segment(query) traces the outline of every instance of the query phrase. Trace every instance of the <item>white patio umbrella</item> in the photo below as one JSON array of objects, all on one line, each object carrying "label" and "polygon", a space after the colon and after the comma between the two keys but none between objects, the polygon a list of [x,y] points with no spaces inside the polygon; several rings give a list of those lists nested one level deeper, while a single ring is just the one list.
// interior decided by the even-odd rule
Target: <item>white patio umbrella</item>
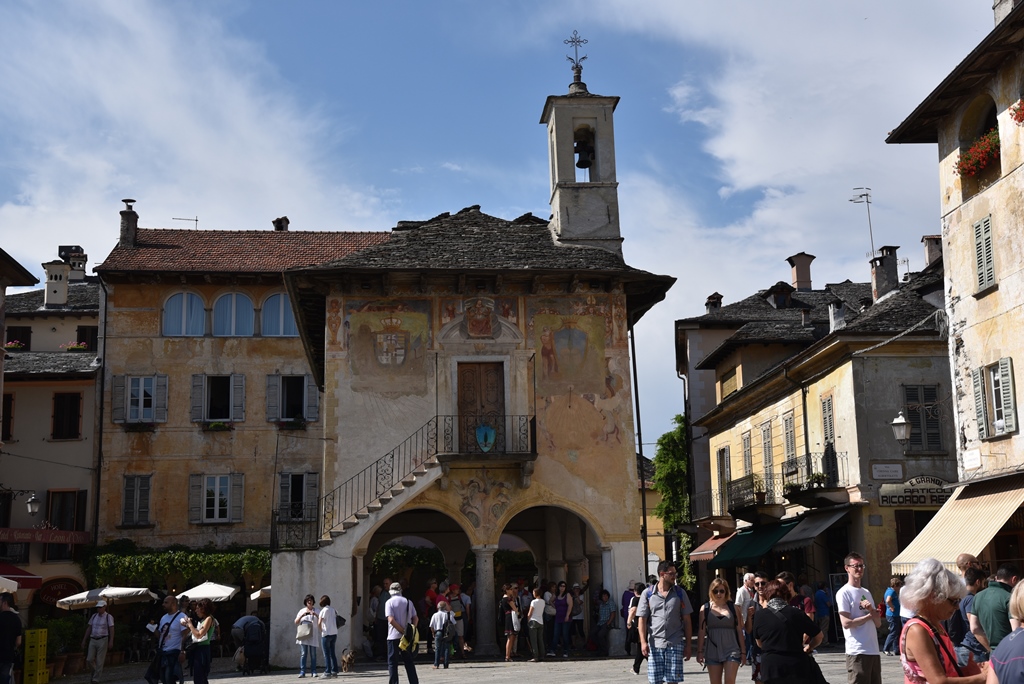
[{"label": "white patio umbrella", "polygon": [[219,584],[211,581],[206,581],[204,583],[180,593],[179,596],[183,595],[187,596],[190,600],[199,600],[205,598],[215,602],[220,602],[229,600],[239,592],[240,588],[236,586]]},{"label": "white patio umbrella", "polygon": [[95,607],[97,601],[101,599],[106,601],[108,605],[137,602],[156,601],[160,596],[145,588],[129,587],[108,587],[93,589],[58,600],[56,606],[65,609],[83,609]]},{"label": "white patio umbrella", "polygon": [[257,600],[265,598],[269,598],[271,595],[271,585],[268,585],[250,594],[250,600]]},{"label": "white patio umbrella", "polygon": [[19,587],[17,581],[4,577],[0,576],[0,591],[13,593],[17,591]]}]

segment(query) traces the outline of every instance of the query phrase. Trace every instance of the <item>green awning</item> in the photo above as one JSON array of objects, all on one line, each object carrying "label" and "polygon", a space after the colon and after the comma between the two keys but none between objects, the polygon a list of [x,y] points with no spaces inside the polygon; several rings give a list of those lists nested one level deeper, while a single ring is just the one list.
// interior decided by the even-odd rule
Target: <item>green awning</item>
[{"label": "green awning", "polygon": [[751,567],[756,566],[758,562],[765,554],[769,553],[774,545],[785,535],[797,525],[797,521],[789,521],[781,523],[752,527],[738,532],[725,544],[720,548],[717,555],[708,564],[709,569],[737,567]]}]

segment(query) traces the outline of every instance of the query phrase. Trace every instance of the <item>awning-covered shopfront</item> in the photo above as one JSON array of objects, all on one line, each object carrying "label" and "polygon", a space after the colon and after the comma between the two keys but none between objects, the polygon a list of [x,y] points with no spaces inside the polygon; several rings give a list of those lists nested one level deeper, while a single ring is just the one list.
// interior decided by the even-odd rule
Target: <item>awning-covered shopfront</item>
[{"label": "awning-covered shopfront", "polygon": [[934,557],[951,570],[956,570],[955,560],[962,552],[978,556],[1015,511],[1024,503],[1024,476],[1016,475],[960,486],[918,535],[891,563],[893,574],[907,574],[923,559]]},{"label": "awning-covered shopfront", "polygon": [[765,554],[770,552],[772,548],[777,542],[797,525],[796,520],[781,523],[752,527],[739,531],[733,535],[729,541],[721,546],[716,556],[708,564],[709,569],[736,567],[748,567],[756,565]]},{"label": "awning-covered shopfront", "polygon": [[815,538],[841,519],[850,511],[845,507],[840,510],[825,510],[808,513],[786,534],[773,546],[773,550],[779,552],[802,548],[811,544]]},{"label": "awning-covered shopfront", "polygon": [[692,551],[690,552],[689,557],[692,562],[711,561],[722,546],[735,535],[731,534],[724,536],[714,536],[705,541]]}]

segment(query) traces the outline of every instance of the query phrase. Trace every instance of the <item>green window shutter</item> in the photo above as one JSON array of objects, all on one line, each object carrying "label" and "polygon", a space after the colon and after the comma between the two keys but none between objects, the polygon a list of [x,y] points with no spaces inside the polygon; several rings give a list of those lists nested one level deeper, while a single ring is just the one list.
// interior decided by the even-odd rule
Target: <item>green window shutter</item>
[{"label": "green window shutter", "polygon": [[203,475],[199,474],[189,474],[189,497],[188,501],[189,507],[189,522],[193,524],[198,524],[202,522],[203,486]]},{"label": "green window shutter", "polygon": [[150,481],[150,475],[137,476],[137,499],[138,503],[137,508],[136,523],[142,525],[149,524]]},{"label": "green window shutter", "polygon": [[205,376],[201,374],[192,374],[192,381],[190,418],[192,422],[203,422],[205,415],[204,411],[205,401]]},{"label": "green window shutter", "polygon": [[230,522],[235,523],[239,523],[243,521],[244,480],[244,474],[240,473],[234,473],[230,475],[230,500],[229,504],[230,508]]},{"label": "green window shutter", "polygon": [[121,423],[125,422],[125,411],[126,407],[125,392],[125,376],[121,375],[116,375],[112,377],[111,412],[111,418],[114,423]]},{"label": "green window shutter", "polygon": [[834,428],[833,401],[831,396],[827,396],[821,400],[822,412],[823,436],[824,443],[834,443],[835,439]]},{"label": "green window shutter", "polygon": [[276,422],[280,420],[280,397],[281,375],[267,375],[266,396],[267,422]]},{"label": "green window shutter", "polygon": [[974,225],[974,230],[977,274],[977,284],[978,290],[982,290],[996,283],[994,268],[994,256],[991,223],[991,215]]},{"label": "green window shutter", "polygon": [[793,414],[789,414],[783,417],[785,459],[789,460],[796,457],[795,431],[795,423]]},{"label": "green window shutter", "polygon": [[933,408],[930,411],[922,407],[923,435],[923,446],[925,450],[938,451],[942,449],[940,412],[937,407],[939,387],[935,385],[926,385],[921,387],[922,403]]},{"label": "green window shutter", "polygon": [[983,368],[976,368],[971,371],[975,405],[975,409],[978,434],[978,439],[985,439],[989,436],[988,425],[988,412],[986,403],[985,376],[985,372]]},{"label": "green window shutter", "polygon": [[291,499],[291,489],[290,485],[291,481],[291,473],[279,473],[279,493],[278,520],[284,522],[288,520],[288,511],[290,511]]},{"label": "green window shutter", "polygon": [[231,397],[232,409],[232,422],[238,422],[244,421],[245,415],[245,374],[233,374],[231,377],[231,383],[232,393]]},{"label": "green window shutter", "polygon": [[912,450],[923,450],[923,417],[924,411],[921,405],[921,396],[920,387],[915,385],[903,386],[904,394],[904,409],[906,418],[911,427],[908,447]]},{"label": "green window shutter", "polygon": [[167,422],[168,412],[168,375],[156,375],[154,382],[154,422]]},{"label": "green window shutter", "polygon": [[305,401],[306,406],[305,419],[310,422],[314,422],[318,420],[319,416],[319,391],[312,375],[306,374],[305,379],[306,398]]},{"label": "green window shutter", "polygon": [[1016,431],[1015,399],[1014,397],[1012,363],[1012,359],[1008,357],[999,359],[998,366],[1000,377],[1000,388],[1002,401],[1005,432],[1008,433]]},{"label": "green window shutter", "polygon": [[304,514],[304,519],[315,519],[316,512],[318,507],[318,487],[319,473],[306,473],[305,478],[305,496],[304,501],[305,505]]},{"label": "green window shutter", "polygon": [[127,525],[134,525],[136,521],[135,509],[136,495],[137,476],[128,475],[124,477],[123,504],[123,509],[122,524]]}]

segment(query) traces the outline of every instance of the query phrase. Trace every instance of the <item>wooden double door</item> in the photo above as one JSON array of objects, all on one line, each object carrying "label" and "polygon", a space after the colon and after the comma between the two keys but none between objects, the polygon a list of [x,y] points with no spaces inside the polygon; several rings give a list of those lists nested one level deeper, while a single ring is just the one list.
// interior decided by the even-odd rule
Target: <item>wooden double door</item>
[{"label": "wooden double door", "polygon": [[500,362],[458,363],[457,383],[459,451],[465,453],[492,453],[505,450],[505,391],[504,364]]}]

